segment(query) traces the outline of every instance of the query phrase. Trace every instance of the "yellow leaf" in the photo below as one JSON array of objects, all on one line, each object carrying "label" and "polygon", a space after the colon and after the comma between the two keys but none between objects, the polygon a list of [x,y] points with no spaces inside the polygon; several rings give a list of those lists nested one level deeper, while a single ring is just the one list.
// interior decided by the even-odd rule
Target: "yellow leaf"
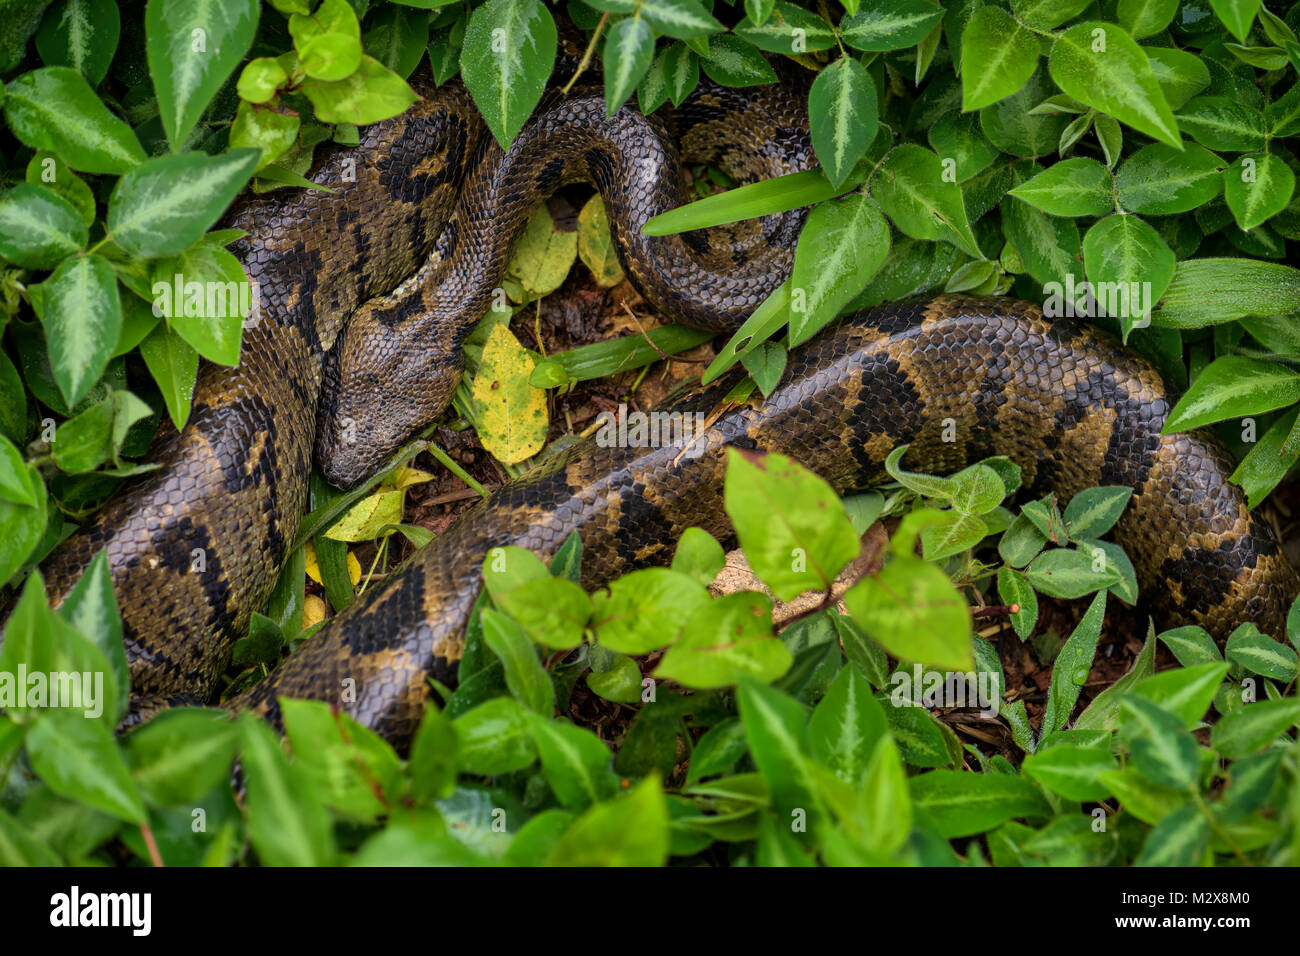
[{"label": "yellow leaf", "polygon": [[482,360],[472,387],[478,421],[477,428],[480,440],[486,450],[504,464],[516,464],[536,454],[544,445],[549,424],[544,390],[529,385],[529,377],[535,365],[535,360],[504,325],[493,326],[483,352]]},{"label": "yellow leaf", "polygon": [[530,219],[514,250],[507,274],[519,282],[525,292],[532,298],[539,298],[559,287],[566,277],[576,257],[578,239],[577,234],[557,231],[551,216],[543,204]]},{"label": "yellow leaf", "polygon": [[578,253],[600,285],[610,287],[617,285],[623,280],[624,274],[612,241],[607,214],[601,197],[597,194],[588,201],[578,216]]},{"label": "yellow leaf", "polygon": [[318,584],[323,584],[322,578],[313,542],[309,540],[306,544],[305,549],[305,558],[306,572],[309,578]]},{"label": "yellow leaf", "polygon": [[326,615],[326,604],[318,595],[310,595],[305,598],[303,616],[303,629],[307,629],[324,620]]},{"label": "yellow leaf", "polygon": [[[335,540],[350,542],[368,541],[378,536],[385,525],[396,524],[401,520],[404,501],[404,491],[382,488],[356,503],[337,523],[326,532],[326,537]],[[392,533],[391,527],[385,534]]]},{"label": "yellow leaf", "polygon": [[409,467],[402,467],[396,476],[395,487],[400,490],[415,485],[429,482],[435,477],[433,474]]},{"label": "yellow leaf", "polygon": [[[306,562],[306,572],[309,578],[318,584],[323,584],[322,578],[313,542],[309,540],[306,545],[305,556]],[[356,557],[349,551],[347,559],[348,574],[353,587],[359,583],[361,575],[360,563]]]}]

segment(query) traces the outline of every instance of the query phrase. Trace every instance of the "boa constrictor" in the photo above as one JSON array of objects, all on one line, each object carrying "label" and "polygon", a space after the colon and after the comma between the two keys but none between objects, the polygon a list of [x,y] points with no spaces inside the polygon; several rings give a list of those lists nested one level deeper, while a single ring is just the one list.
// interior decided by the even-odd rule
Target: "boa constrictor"
[{"label": "boa constrictor", "polygon": [[[336,190],[277,193],[246,200],[228,219],[248,235],[231,246],[260,288],[262,319],[245,333],[239,366],[202,368],[185,429],[161,433],[149,458],[160,468],[128,487],[46,563],[47,580],[56,601],[66,594],[95,553],[106,548],[122,613],[136,708],[208,700],[237,640],[268,595],[303,512],[314,445],[323,473],[338,485],[358,481],[446,407],[459,377],[462,340],[489,306],[514,240],[533,210],[562,183],[585,178],[603,195],[623,269],[648,300],[668,316],[709,329],[731,331],[789,274],[803,210],[729,227],[657,239],[640,234],[645,220],[686,200],[681,158],[717,163],[742,183],[811,167],[804,88],[797,79],[739,92],[705,84],[666,119],[625,106],[608,120],[600,93],[552,94],[505,153],[487,133],[467,93],[455,83],[438,88],[416,77],[420,101],[401,117],[365,128],[359,146],[326,153],[311,178]],[[729,537],[720,497],[726,448],[743,447],[791,454],[845,492],[878,481],[889,450],[909,442],[908,466],[943,472],[990,454],[1007,454],[1022,467],[1029,488],[1069,494],[1093,485],[1130,485],[1135,496],[1114,534],[1134,560],[1144,592],[1167,621],[1203,624],[1220,637],[1243,619],[1276,628],[1298,584],[1269,527],[1249,513],[1222,448],[1207,434],[1161,435],[1170,402],[1155,370],[1099,333],[1010,300],[942,297],[891,304],[847,318],[793,354],[784,381],[767,400],[716,412],[734,377],[680,398],[676,410],[707,413],[711,423],[688,457],[675,448],[610,448],[584,442],[503,487],[343,612],[256,687],[228,703],[278,720],[277,696],[327,699],[396,742],[410,740],[429,695],[429,676],[452,684],[488,549],[514,543],[547,557],[575,529],[583,537],[585,586],[669,557],[675,538],[690,525]],[[957,442],[939,440],[944,419],[957,423]]]}]

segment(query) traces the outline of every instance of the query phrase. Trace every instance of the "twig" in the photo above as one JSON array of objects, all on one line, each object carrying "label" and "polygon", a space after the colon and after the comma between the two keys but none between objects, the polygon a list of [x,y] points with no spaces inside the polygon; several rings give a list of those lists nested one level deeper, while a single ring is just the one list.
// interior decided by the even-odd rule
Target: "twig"
[{"label": "twig", "polygon": [[562,90],[563,94],[567,95],[579,77],[588,66],[598,40],[609,17],[609,12],[604,12],[573,76]]}]

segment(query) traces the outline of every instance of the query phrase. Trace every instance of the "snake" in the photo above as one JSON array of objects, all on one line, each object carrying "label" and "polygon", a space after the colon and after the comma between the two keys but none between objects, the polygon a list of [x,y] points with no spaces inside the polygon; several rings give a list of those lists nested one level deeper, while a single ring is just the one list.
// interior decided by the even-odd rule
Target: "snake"
[{"label": "snake", "polygon": [[[332,483],[351,485],[384,463],[386,454],[446,408],[462,369],[461,343],[495,299],[513,242],[539,204],[564,183],[586,179],[604,198],[621,266],[642,295],[666,316],[718,332],[732,331],[789,276],[806,210],[793,210],[732,226],[651,239],[641,232],[647,219],[687,201],[683,161],[715,163],[741,183],[813,168],[804,83],[796,78],[740,91],[703,82],[681,105],[647,116],[628,104],[608,116],[599,90],[550,93],[507,149],[487,131],[468,92],[456,80],[439,86],[417,73],[410,80],[420,99],[400,117],[362,128],[357,146],[322,149],[310,177],[324,189],[280,191],[240,199],[225,222],[244,234],[230,246],[257,287],[260,309],[245,327],[238,366],[203,365],[184,428],[163,427],[147,457],[158,467],[126,486],[43,564],[48,591],[57,605],[100,551],[107,551],[131,671],[133,710],[210,701],[253,612],[264,606],[300,525],[313,461]],[[583,542],[582,585],[595,590],[624,572],[669,560],[676,540],[689,526],[734,541],[721,496],[729,449],[788,454],[845,494],[881,481],[888,452],[906,443],[908,467],[947,473],[991,455],[1005,455],[1021,467],[1027,489],[1068,496],[1095,485],[1127,485],[1134,494],[1113,535],[1133,560],[1144,595],[1164,621],[1202,625],[1219,639],[1246,619],[1277,630],[1298,584],[1273,532],[1230,481],[1232,458],[1210,432],[1162,434],[1173,398],[1153,367],[1089,324],[1045,317],[1038,307],[1001,297],[936,296],[889,303],[845,317],[793,352],[781,382],[768,397],[729,401],[743,368],[677,397],[665,412],[707,416],[693,447],[611,447],[588,437],[501,487],[329,621],[262,681],[224,703],[279,724],[281,697],[326,700],[399,746],[410,742],[437,682],[454,687],[488,552],[510,544],[549,558],[574,531]]]}]

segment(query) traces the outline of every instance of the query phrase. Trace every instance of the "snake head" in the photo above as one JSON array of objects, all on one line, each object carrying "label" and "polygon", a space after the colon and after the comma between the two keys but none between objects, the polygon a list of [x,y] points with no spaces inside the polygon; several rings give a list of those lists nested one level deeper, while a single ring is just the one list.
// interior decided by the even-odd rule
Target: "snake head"
[{"label": "snake head", "polygon": [[450,403],[463,368],[463,353],[458,343],[422,343],[416,321],[387,326],[372,315],[355,314],[327,361],[318,421],[315,452],[318,468],[331,485],[347,490],[386,466],[406,441],[441,414]]}]

